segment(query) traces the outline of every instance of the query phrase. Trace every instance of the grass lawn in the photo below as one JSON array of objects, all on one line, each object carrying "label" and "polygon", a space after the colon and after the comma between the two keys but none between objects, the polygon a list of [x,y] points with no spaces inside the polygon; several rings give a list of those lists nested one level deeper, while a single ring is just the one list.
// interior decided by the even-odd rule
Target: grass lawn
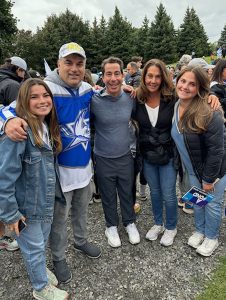
[{"label": "grass lawn", "polygon": [[216,271],[214,273],[211,280],[207,283],[206,288],[203,293],[196,297],[195,300],[225,300],[226,298],[226,257],[222,257],[220,260],[220,264]]}]

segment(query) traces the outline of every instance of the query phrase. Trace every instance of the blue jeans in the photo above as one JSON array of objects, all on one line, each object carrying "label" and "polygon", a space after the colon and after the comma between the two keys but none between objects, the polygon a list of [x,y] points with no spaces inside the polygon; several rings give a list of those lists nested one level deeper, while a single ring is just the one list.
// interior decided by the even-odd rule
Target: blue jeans
[{"label": "blue jeans", "polygon": [[25,263],[26,267],[33,289],[38,291],[42,289],[47,285],[48,281],[46,271],[46,256],[45,249],[48,239],[51,227],[51,223],[39,222],[31,223],[27,222],[27,227],[20,233],[19,237],[16,237],[19,246]]},{"label": "blue jeans", "polygon": [[147,181],[150,188],[151,199],[152,203],[152,208],[154,219],[156,225],[163,225],[163,204],[165,207],[166,216],[165,221],[165,228],[169,230],[175,229],[177,225],[177,208],[176,185],[176,171],[174,168],[172,158],[169,163],[165,165],[150,164],[145,159],[143,164],[145,178]]},{"label": "blue jeans", "polygon": [[[226,186],[226,174],[215,184],[215,190],[212,194],[215,196],[213,200],[204,207],[202,209],[199,205],[194,205],[194,209],[195,225],[196,231],[202,233],[206,237],[210,239],[214,239],[218,238],[221,224],[222,215],[222,211],[224,199],[224,190]],[[189,179],[191,186],[201,187],[200,183],[195,175],[189,175]]]}]

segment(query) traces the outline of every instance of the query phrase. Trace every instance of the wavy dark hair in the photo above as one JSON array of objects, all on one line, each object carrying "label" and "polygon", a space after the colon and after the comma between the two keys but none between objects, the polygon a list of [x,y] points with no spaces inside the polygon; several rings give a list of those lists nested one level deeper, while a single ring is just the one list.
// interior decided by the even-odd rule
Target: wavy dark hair
[{"label": "wavy dark hair", "polygon": [[149,67],[154,66],[158,67],[160,71],[161,75],[161,79],[160,92],[163,99],[163,100],[168,101],[172,100],[172,98],[174,95],[174,90],[175,92],[174,86],[170,77],[169,78],[169,73],[164,62],[158,59],[150,59],[145,65],[142,71],[141,81],[140,85],[137,90],[137,98],[141,103],[145,103],[150,95],[150,93],[146,86],[145,82],[145,78],[148,71]]},{"label": "wavy dark hair", "polygon": [[212,76],[211,81],[216,81],[220,84],[223,84],[223,80],[222,75],[223,71],[226,67],[226,59],[220,59],[217,63],[214,69],[213,68],[213,72]]}]

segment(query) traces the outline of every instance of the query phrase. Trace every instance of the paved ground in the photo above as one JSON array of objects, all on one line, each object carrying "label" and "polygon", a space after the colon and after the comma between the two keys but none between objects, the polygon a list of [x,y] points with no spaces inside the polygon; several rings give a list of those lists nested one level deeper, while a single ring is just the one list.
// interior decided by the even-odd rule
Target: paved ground
[{"label": "paved ground", "polygon": [[[185,214],[180,211],[179,215],[178,234],[172,247],[165,248],[159,244],[159,239],[153,243],[145,240],[146,231],[153,225],[153,221],[150,211],[149,201],[141,202],[142,210],[137,219],[137,223],[141,236],[141,244],[134,246],[129,244],[127,236],[124,229],[120,226],[119,231],[122,242],[122,247],[114,249],[107,245],[106,239],[104,235],[104,221],[101,204],[92,204],[89,208],[89,238],[101,247],[102,251],[102,255],[99,259],[93,260],[86,257],[80,253],[74,251],[70,223],[68,227],[69,239],[69,245],[67,254],[67,258],[73,273],[73,280],[67,285],[61,285],[61,288],[66,290],[71,293],[71,299],[76,300],[185,300],[191,300],[203,289],[206,282],[210,277],[213,270],[217,267],[218,263],[219,257],[226,255],[225,242],[226,222],[224,218],[220,238],[221,243],[220,246],[212,257],[208,258],[204,258],[200,256],[186,244],[188,238],[193,230],[193,217]],[[0,251],[0,268],[1,272],[0,291],[0,300],[25,300],[32,299],[32,290],[27,277],[25,268],[19,251],[12,253],[4,251]],[[48,263],[50,270],[52,266],[49,252],[48,255]]]}]

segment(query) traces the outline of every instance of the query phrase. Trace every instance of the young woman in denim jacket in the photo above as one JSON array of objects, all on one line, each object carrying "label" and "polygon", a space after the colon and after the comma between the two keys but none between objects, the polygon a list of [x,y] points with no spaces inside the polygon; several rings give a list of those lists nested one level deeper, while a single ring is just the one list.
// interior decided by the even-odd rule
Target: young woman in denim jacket
[{"label": "young woman in denim jacket", "polygon": [[207,192],[213,194],[213,200],[203,207],[194,204],[195,231],[188,240],[188,244],[192,247],[196,249],[196,252],[204,256],[210,256],[218,246],[218,239],[221,223],[223,201],[224,199],[224,191],[226,184],[226,139],[223,114],[222,110],[212,111],[207,103],[207,99],[209,94],[209,83],[207,73],[199,67],[186,67],[179,75],[177,79],[176,90],[180,101],[176,103],[172,129],[172,136],[179,152],[181,160],[188,174],[189,178],[190,187],[195,186],[202,189]]},{"label": "young woman in denim jacket", "polygon": [[[27,130],[28,134],[27,140],[19,142],[14,142],[4,134],[0,139],[0,219],[16,234],[16,238],[20,247],[33,289],[33,296],[37,299],[68,299],[67,292],[60,290],[55,287],[58,283],[55,277],[46,267],[45,247],[47,242],[53,217],[56,175],[55,171],[54,154],[60,152],[61,148],[61,143],[59,131],[56,120],[56,113],[53,105],[51,92],[47,85],[41,80],[32,78],[27,80],[20,88],[16,104],[16,111],[18,116],[25,119],[29,126]],[[25,228],[21,231],[18,230],[22,221],[26,223]]]}]

